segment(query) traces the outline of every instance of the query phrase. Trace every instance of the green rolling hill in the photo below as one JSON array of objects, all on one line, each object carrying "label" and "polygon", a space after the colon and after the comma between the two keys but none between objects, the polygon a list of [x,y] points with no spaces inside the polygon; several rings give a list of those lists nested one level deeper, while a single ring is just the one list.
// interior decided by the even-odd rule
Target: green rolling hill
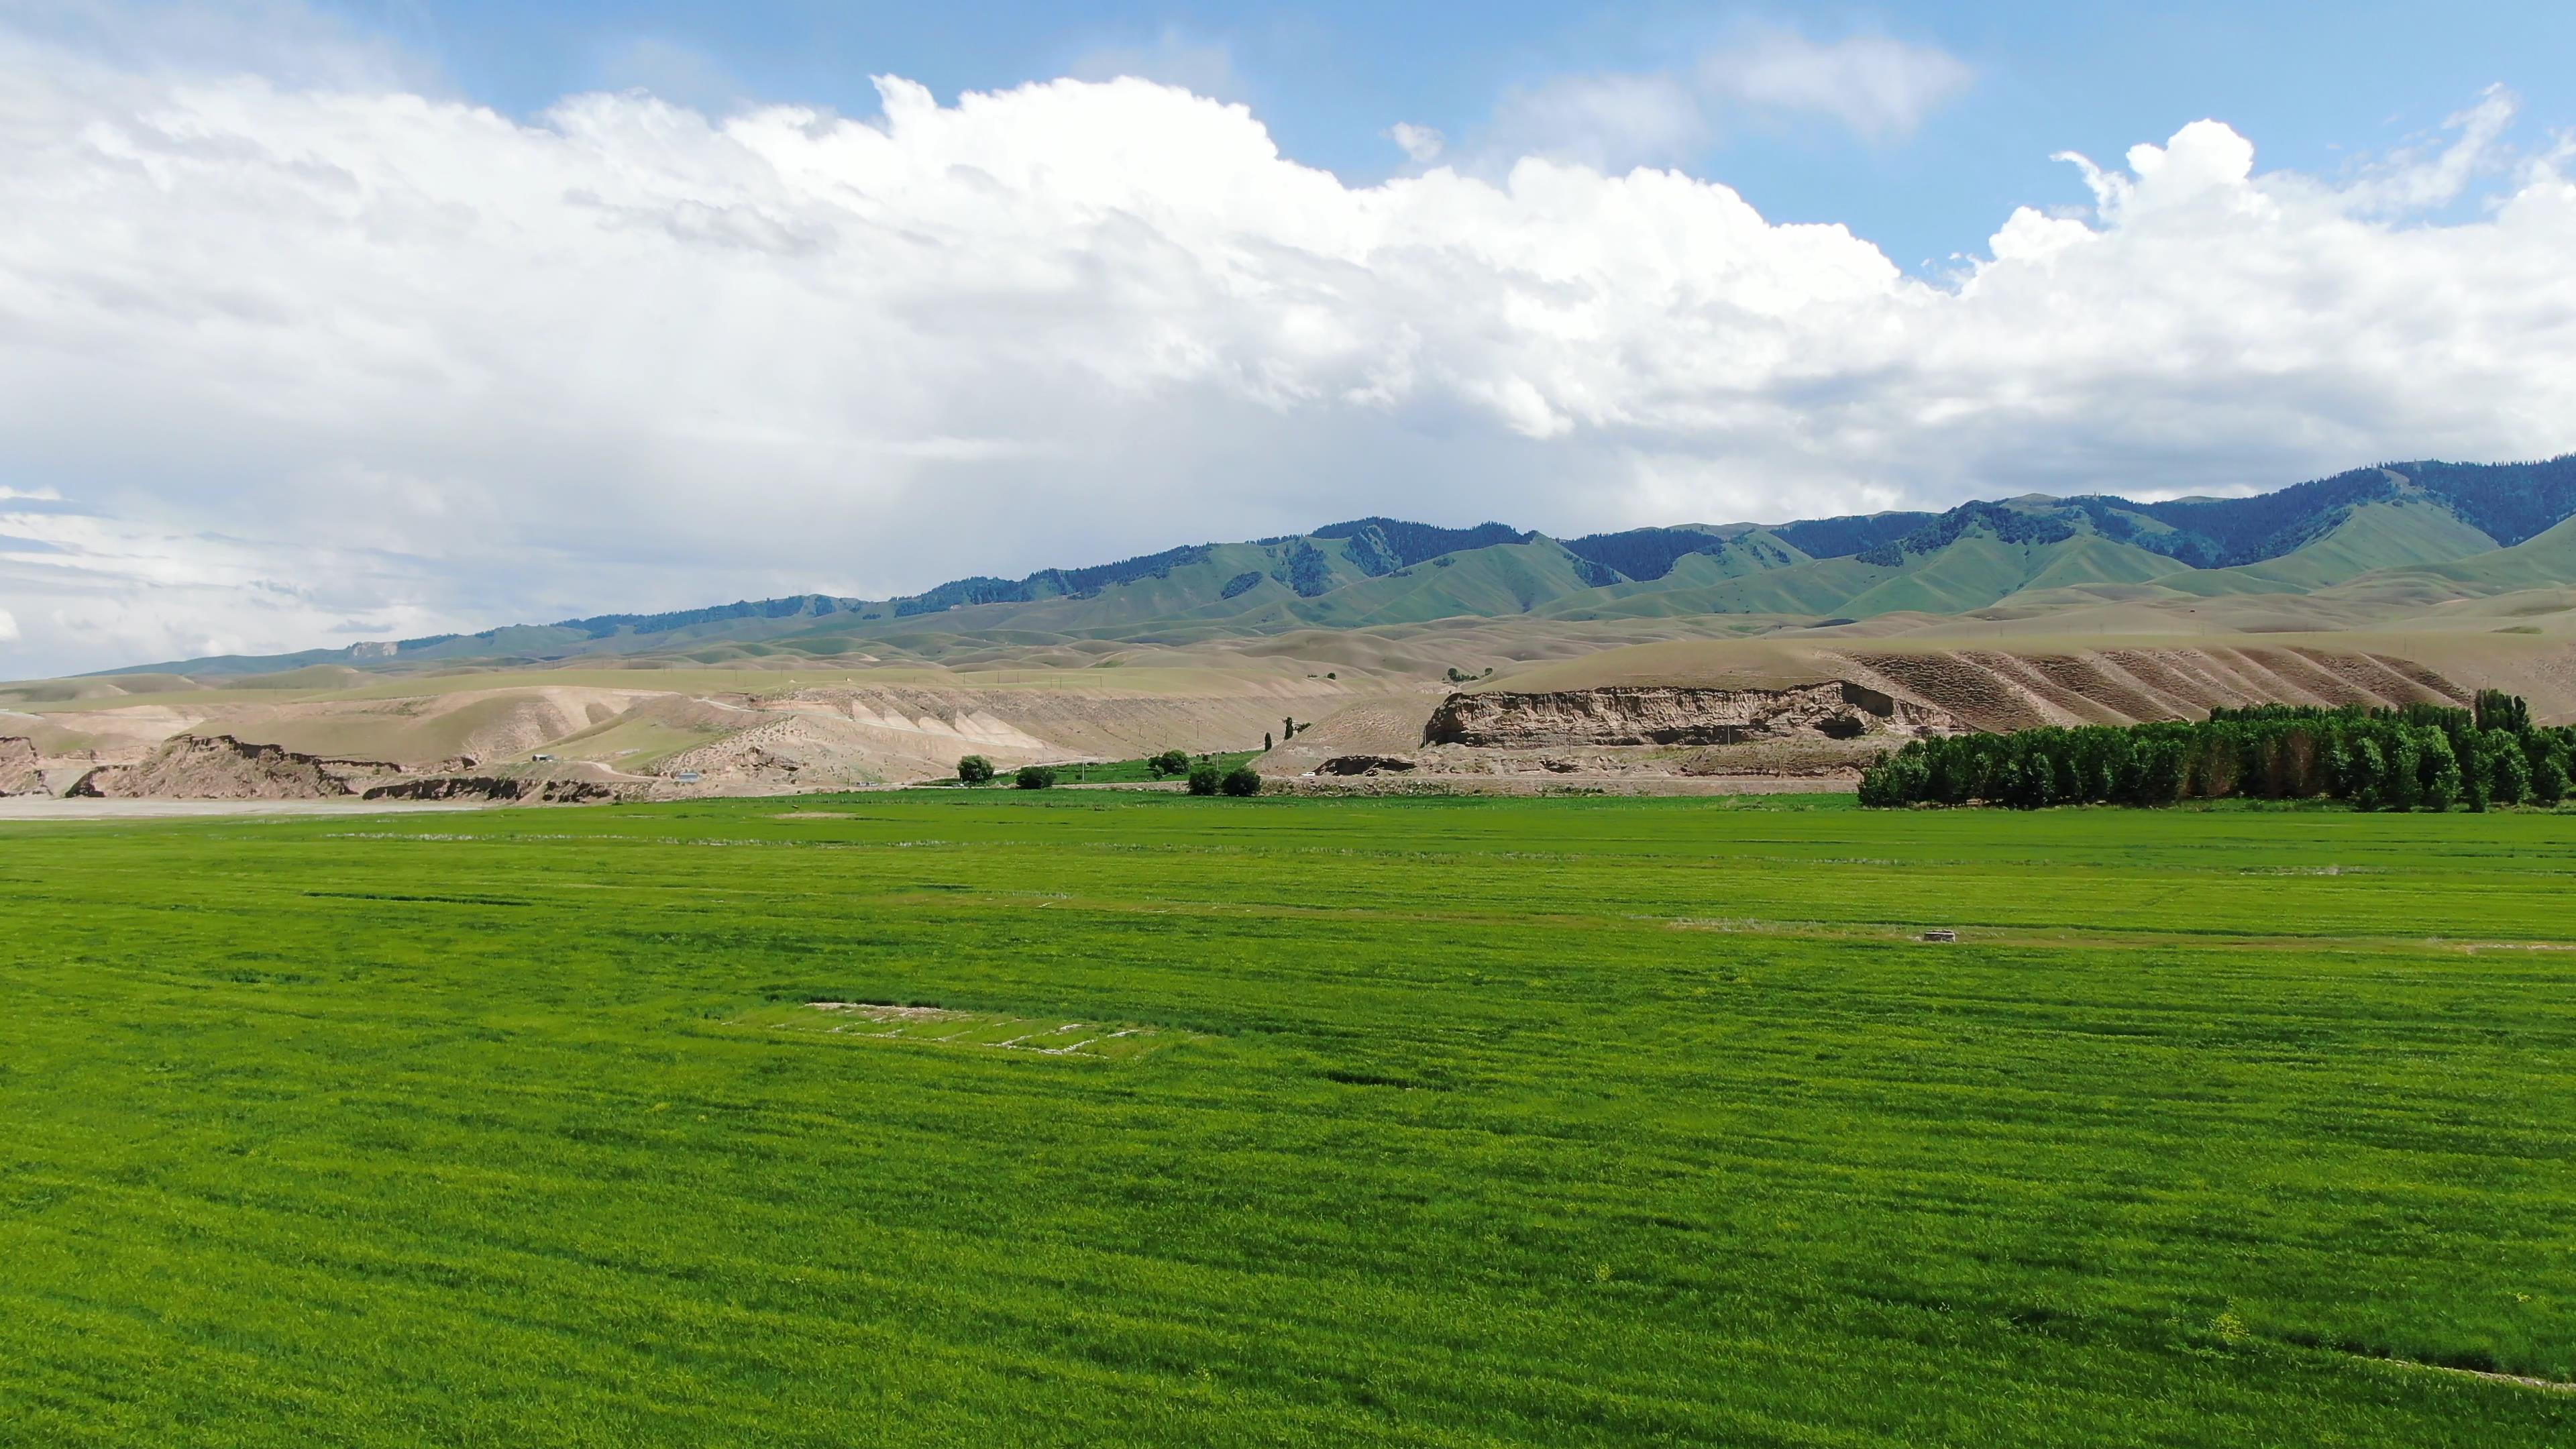
[{"label": "green rolling hill", "polygon": [[2541,462],[2492,465],[2421,462],[2369,467],[2247,498],[2140,501],[2102,495],[1981,500],[1941,513],[1888,513],[1762,525],[1679,525],[1557,539],[1492,522],[1451,529],[1374,516],[1291,536],[1186,545],[1108,564],[1046,569],[1019,579],[972,576],[893,600],[806,595],[651,615],[608,615],[335,650],[157,663],[114,672],[245,676],[331,663],[373,670],[627,658],[713,663],[772,658],[943,658],[1001,646],[1143,644],[1514,617],[1581,622],[1737,615],[1810,623],[1897,614],[1957,615],[2003,607],[2276,595],[2425,602],[2576,584],[2576,454]]},{"label": "green rolling hill", "polygon": [[2257,562],[2172,574],[2163,580],[2176,589],[2211,595],[2238,592],[2303,592],[2339,584],[2378,570],[2447,562],[2499,550],[2499,543],[2437,500],[2422,495],[2354,505],[2328,531],[2284,554]]},{"label": "green rolling hill", "polygon": [[2447,560],[2383,569],[2351,580],[2354,587],[2400,588],[2417,585],[2447,597],[2479,597],[2511,592],[2576,586],[2576,517],[2570,517],[2511,547],[2459,555]]}]

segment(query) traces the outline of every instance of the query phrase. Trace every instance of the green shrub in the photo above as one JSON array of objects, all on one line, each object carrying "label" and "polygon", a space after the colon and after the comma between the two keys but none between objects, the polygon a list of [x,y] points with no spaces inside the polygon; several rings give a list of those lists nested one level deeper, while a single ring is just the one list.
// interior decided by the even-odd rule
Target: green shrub
[{"label": "green shrub", "polygon": [[1030,765],[1019,768],[1014,783],[1018,789],[1028,790],[1051,788],[1057,783],[1057,772],[1053,767],[1041,765]]},{"label": "green shrub", "polygon": [[994,779],[996,774],[995,766],[989,759],[980,755],[969,755],[960,759],[957,768],[957,777],[962,783],[970,786],[984,784]]},{"label": "green shrub", "polygon": [[1263,783],[1260,774],[1247,765],[1240,765],[1223,775],[1219,785],[1224,795],[1236,797],[1249,797],[1259,794]]},{"label": "green shrub", "polygon": [[1185,776],[1190,771],[1191,761],[1187,752],[1179,749],[1171,749],[1151,757],[1147,762],[1150,772],[1157,778]]},{"label": "green shrub", "polygon": [[1193,795],[1210,796],[1218,794],[1224,774],[1214,762],[1201,762],[1190,770],[1187,779],[1188,792]]}]

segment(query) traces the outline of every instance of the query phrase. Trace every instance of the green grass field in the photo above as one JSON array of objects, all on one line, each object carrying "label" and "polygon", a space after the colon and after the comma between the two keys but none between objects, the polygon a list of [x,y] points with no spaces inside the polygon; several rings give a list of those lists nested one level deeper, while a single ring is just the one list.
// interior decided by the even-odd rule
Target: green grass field
[{"label": "green grass field", "polygon": [[2576,815],[2366,815],[2312,811],[1860,812],[1841,800],[1194,799],[1161,793],[990,790],[437,815],[0,826],[0,1441],[12,1444],[949,1444],[2532,1445],[2576,1443],[2576,1396],[2418,1365],[2576,1379]]}]

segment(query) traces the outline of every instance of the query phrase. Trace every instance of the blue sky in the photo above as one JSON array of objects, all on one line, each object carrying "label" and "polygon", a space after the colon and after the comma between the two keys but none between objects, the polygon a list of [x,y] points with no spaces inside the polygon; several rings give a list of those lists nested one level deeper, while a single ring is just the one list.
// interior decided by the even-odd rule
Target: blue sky
[{"label": "blue sky", "polygon": [[1843,221],[1909,269],[1977,249],[2016,204],[2088,200],[2074,172],[2048,158],[2067,149],[2107,161],[2188,121],[2215,116],[2258,142],[2261,164],[2323,174],[2420,139],[2496,82],[2523,97],[2525,130],[2576,127],[2576,5],[2541,3],[2188,3],[2151,6],[2033,3],[1764,7],[1650,4],[1309,4],[1284,7],[947,0],[939,5],[742,0],[727,5],[361,1],[324,7],[430,61],[463,93],[518,115],[537,113],[571,91],[636,86],[711,109],[742,101],[808,103],[863,116],[877,109],[869,76],[888,72],[922,82],[942,97],[1127,67],[1250,104],[1290,158],[1366,183],[1406,163],[1385,132],[1400,120],[1471,138],[1508,95],[1570,74],[1680,72],[1753,29],[1790,29],[1822,42],[1873,33],[1948,52],[1971,68],[1973,80],[1907,135],[1863,140],[1823,117],[1738,116],[1680,159],[1693,173],[1731,185],[1774,221]]},{"label": "blue sky", "polygon": [[2245,494],[2384,460],[2551,457],[2576,446],[2576,7],[1927,5],[1899,8],[1321,4],[1254,12],[1182,5],[432,4],[361,0],[0,0],[0,677],[822,590],[871,598],[1377,514],[1578,534],[1645,524],[1782,520],[2039,493]]}]

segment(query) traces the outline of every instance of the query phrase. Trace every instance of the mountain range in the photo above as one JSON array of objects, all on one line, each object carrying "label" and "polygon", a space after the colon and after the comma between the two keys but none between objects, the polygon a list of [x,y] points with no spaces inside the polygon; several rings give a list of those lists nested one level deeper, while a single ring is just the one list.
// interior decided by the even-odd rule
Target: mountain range
[{"label": "mountain range", "polygon": [[332,663],[382,671],[596,662],[730,664],[805,660],[942,661],[984,650],[1156,645],[1469,619],[1604,621],[1735,615],[1749,628],[1843,626],[1900,615],[2014,617],[2112,605],[2189,611],[2202,600],[2278,596],[2417,605],[2576,584],[2576,453],[2544,461],[2506,464],[2396,463],[2364,468],[2250,497],[2139,501],[2107,495],[2021,497],[1969,503],[1945,512],[1888,512],[1774,524],[1684,524],[1559,539],[1493,522],[1458,529],[1372,516],[1287,536],[1187,545],[1112,563],[956,579],[911,596],[874,600],[811,594],[657,614],[616,614],[271,656],[227,656],[136,666],[107,674],[254,675]]}]

